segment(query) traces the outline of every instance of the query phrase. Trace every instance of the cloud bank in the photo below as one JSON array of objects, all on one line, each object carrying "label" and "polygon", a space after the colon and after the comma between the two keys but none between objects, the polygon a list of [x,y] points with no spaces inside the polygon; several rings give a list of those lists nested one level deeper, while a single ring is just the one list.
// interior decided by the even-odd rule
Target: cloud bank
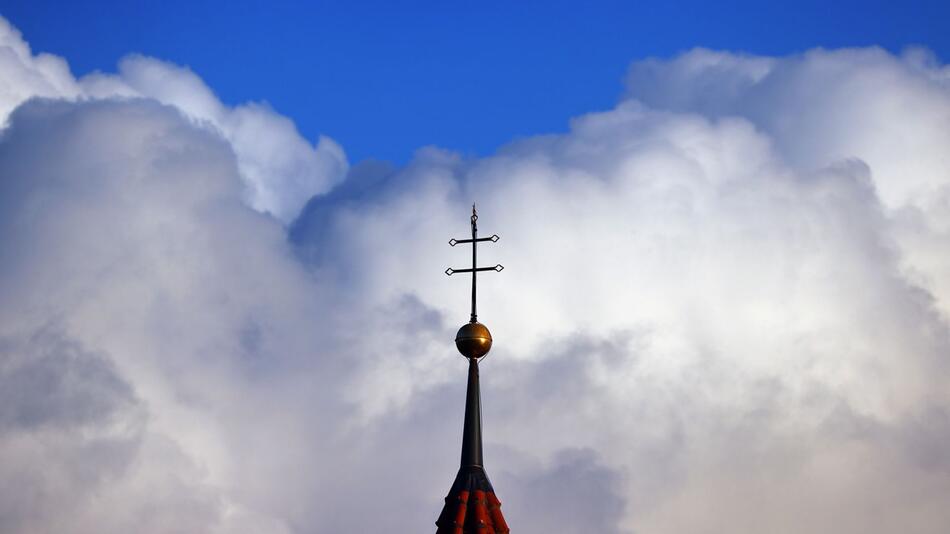
[{"label": "cloud bank", "polygon": [[349,170],[341,148],[325,137],[314,146],[299,136],[290,120],[261,105],[224,106],[194,72],[155,59],[131,56],[117,70],[74,79],[62,58],[33,54],[18,33],[5,22],[0,29],[0,259],[0,531],[284,533],[430,531],[457,465],[465,370],[450,341],[467,317],[465,283],[440,272],[466,259],[444,243],[466,232],[468,205],[478,200],[483,230],[503,237],[482,255],[507,267],[481,284],[480,317],[492,328],[496,346],[482,368],[487,465],[511,526],[523,533],[828,532],[941,532],[949,522],[950,474],[950,166],[950,70],[918,49],[897,57],[879,49],[819,50],[777,59],[695,49],[674,59],[634,62],[624,98],[612,109],[575,118],[568,133],[516,141],[490,157],[469,159],[439,148],[423,148],[405,169],[364,163]]},{"label": "cloud bank", "polygon": [[341,181],[348,168],[346,157],[341,147],[329,137],[320,137],[315,146],[300,136],[291,120],[276,113],[265,104],[253,103],[230,107],[222,103],[200,78],[189,70],[154,58],[132,55],[122,59],[115,74],[94,73],[77,80],[72,76],[64,59],[47,54],[32,55],[29,46],[7,21],[0,19],[0,64],[5,80],[0,89],[0,116],[7,118],[12,110],[29,98],[42,97],[80,101],[92,99],[151,99],[174,107],[190,120],[215,130],[227,140],[236,157],[247,203],[256,210],[269,213],[285,223],[292,221],[310,196],[324,193]]}]

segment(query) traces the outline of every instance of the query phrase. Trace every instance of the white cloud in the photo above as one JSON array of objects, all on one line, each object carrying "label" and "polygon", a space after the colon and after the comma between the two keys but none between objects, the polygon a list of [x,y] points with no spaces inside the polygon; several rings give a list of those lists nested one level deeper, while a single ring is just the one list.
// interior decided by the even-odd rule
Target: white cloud
[{"label": "white cloud", "polygon": [[[458,322],[464,321],[465,281],[434,278],[435,268],[465,261],[465,255],[444,246],[444,237],[465,234],[467,203],[478,199],[485,233],[499,232],[503,239],[480,254],[489,265],[499,261],[508,267],[502,274],[485,276],[481,314],[496,335],[495,355],[485,363],[487,420],[495,443],[546,462],[573,448],[595,450],[602,463],[622,474],[626,510],[621,526],[644,532],[693,532],[708,524],[733,531],[798,529],[795,517],[811,517],[810,532],[889,531],[903,520],[935,533],[947,520],[941,504],[949,489],[946,468],[931,471],[932,461],[946,466],[947,455],[931,452],[927,460],[909,442],[933,440],[947,429],[911,439],[920,420],[944,421],[947,413],[948,343],[946,277],[912,256],[903,218],[912,209],[932,263],[950,260],[946,239],[930,232],[947,212],[926,207],[944,191],[948,169],[929,143],[911,144],[929,164],[919,195],[882,197],[879,180],[900,181],[867,151],[865,124],[837,143],[852,149],[801,157],[800,147],[739,113],[672,108],[630,100],[610,111],[577,118],[569,134],[517,142],[490,159],[464,161],[436,150],[423,150],[411,166],[366,196],[343,195],[333,220],[335,231],[315,230],[325,251],[320,273],[358,281],[362,297],[381,303],[409,291]],[[876,100],[914,101],[916,92],[931,91],[936,112],[950,99],[934,71],[901,66],[905,60],[869,50],[884,65],[864,64],[866,70],[892,69],[895,83],[875,86],[835,104],[845,119]],[[370,411],[414,405],[421,374],[386,373],[386,382],[366,376],[355,388]],[[749,63],[752,81],[767,83],[766,69],[829,61],[817,51],[806,56],[775,59],[720,55],[734,66]],[[863,67],[843,51],[824,71],[803,67],[820,87]],[[877,118],[909,130],[938,127],[923,110]],[[781,112],[795,117],[826,105],[810,94],[784,103]],[[797,133],[803,142],[826,133],[827,123]],[[743,76],[721,82],[729,96],[745,83]],[[657,95],[688,90],[669,86],[657,74]],[[327,215],[309,213],[300,224],[305,235],[309,216],[325,226]],[[381,347],[372,366],[392,361]],[[708,90],[711,82],[695,82],[697,92]],[[876,513],[889,502],[887,522]],[[931,489],[926,499],[917,492],[920,485]],[[855,470],[855,457],[871,468]],[[856,518],[836,523],[835,514]]]},{"label": "white cloud", "polygon": [[893,220],[890,231],[902,250],[903,267],[912,280],[935,294],[944,313],[950,313],[950,209],[950,127],[950,67],[942,65],[924,49],[909,49],[899,58],[877,48],[828,51],[821,49],[779,60],[735,55],[699,49],[683,55],[670,62],[651,60],[634,64],[628,77],[629,96],[651,107],[714,117],[737,116],[750,121],[773,141],[787,162],[796,169],[808,171],[845,158],[858,158],[869,166],[876,192]]},{"label": "white cloud", "polygon": [[65,61],[61,58],[47,54],[33,56],[27,43],[22,40],[21,34],[0,16],[0,67],[4,75],[0,83],[0,115],[4,120],[15,107],[28,98],[36,96],[53,97],[76,97],[79,93],[79,89]]},{"label": "white cloud", "polygon": [[63,98],[73,100],[114,98],[149,98],[173,106],[195,121],[216,131],[229,142],[237,157],[240,173],[246,188],[244,195],[249,205],[261,212],[268,212],[285,223],[290,223],[313,195],[323,194],[341,181],[349,166],[342,148],[329,137],[321,136],[314,146],[302,137],[291,120],[277,113],[266,104],[252,103],[231,107],[224,105],[199,77],[188,69],[142,55],[130,55],[123,59],[116,74],[93,73],[76,81],[63,59],[46,54],[34,56],[17,31],[0,18],[0,68],[4,73],[4,81],[0,83],[0,123],[6,122],[10,112],[19,104],[32,97]]},{"label": "white cloud", "polygon": [[[255,105],[229,109],[191,72],[154,60],[130,56],[115,74],[73,79],[60,59],[44,71],[12,28],[1,31],[6,127],[0,139],[0,465],[0,526],[4,532],[359,532],[431,529],[457,464],[464,368],[451,343],[455,328],[467,319],[466,280],[439,274],[468,257],[444,243],[467,232],[467,206],[478,200],[481,230],[503,238],[479,252],[485,263],[507,266],[480,283],[480,316],[492,329],[496,344],[482,371],[487,465],[511,525],[519,532],[721,532],[942,532],[948,522],[950,409],[948,164],[938,145],[950,137],[946,68],[916,52],[898,58],[879,50],[816,51],[786,58],[759,58],[705,51],[633,65],[629,97],[612,110],[576,118],[569,133],[514,142],[492,157],[468,160],[436,148],[423,149],[404,170],[358,165],[343,184],[311,202],[291,230],[246,206],[248,184],[261,184],[249,204],[289,221],[308,197],[337,184],[346,160],[321,168],[320,147],[305,145],[288,120]],[[300,144],[251,142],[265,131]]]}]

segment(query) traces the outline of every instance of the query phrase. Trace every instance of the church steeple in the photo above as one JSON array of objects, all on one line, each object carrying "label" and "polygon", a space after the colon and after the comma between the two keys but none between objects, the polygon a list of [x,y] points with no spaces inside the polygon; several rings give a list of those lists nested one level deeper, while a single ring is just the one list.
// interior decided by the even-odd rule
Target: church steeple
[{"label": "church steeple", "polygon": [[477,243],[486,241],[497,242],[499,238],[496,234],[486,238],[477,238],[477,213],[473,203],[471,221],[472,239],[452,240],[448,242],[453,247],[457,244],[472,243],[472,269],[446,269],[447,275],[463,272],[472,272],[472,293],[470,322],[460,327],[455,340],[459,352],[468,360],[469,364],[460,468],[437,521],[437,534],[508,534],[510,531],[501,512],[500,505],[485,471],[482,449],[481,407],[478,364],[490,350],[493,341],[487,327],[477,321],[476,304],[476,277],[478,272],[487,271],[500,272],[503,268],[500,264],[493,267],[477,267]]}]

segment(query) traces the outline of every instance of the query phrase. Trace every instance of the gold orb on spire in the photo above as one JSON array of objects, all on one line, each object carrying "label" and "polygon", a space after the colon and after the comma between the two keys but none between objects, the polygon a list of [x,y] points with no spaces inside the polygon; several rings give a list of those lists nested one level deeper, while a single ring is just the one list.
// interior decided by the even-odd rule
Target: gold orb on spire
[{"label": "gold orb on spire", "polygon": [[462,326],[458,331],[455,341],[457,347],[460,353],[467,358],[473,359],[477,359],[482,357],[488,353],[492,344],[492,338],[490,333],[486,326],[478,322],[471,322]]}]

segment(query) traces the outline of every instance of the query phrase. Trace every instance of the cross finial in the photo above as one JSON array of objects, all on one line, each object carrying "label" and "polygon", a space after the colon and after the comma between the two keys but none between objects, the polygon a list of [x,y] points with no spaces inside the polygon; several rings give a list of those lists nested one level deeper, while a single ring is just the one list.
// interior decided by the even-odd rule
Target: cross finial
[{"label": "cross finial", "polygon": [[493,267],[477,267],[477,243],[487,241],[496,242],[500,239],[498,235],[494,233],[491,237],[477,238],[477,221],[478,217],[475,203],[473,202],[471,220],[471,229],[472,235],[471,239],[465,239],[457,240],[452,238],[449,242],[450,246],[454,246],[458,244],[468,243],[472,243],[472,268],[468,269],[457,269],[449,268],[444,272],[450,276],[455,273],[472,272],[472,289],[471,312],[470,323],[477,323],[476,295],[477,272],[486,271],[491,271],[500,272],[505,268],[499,264]]}]

